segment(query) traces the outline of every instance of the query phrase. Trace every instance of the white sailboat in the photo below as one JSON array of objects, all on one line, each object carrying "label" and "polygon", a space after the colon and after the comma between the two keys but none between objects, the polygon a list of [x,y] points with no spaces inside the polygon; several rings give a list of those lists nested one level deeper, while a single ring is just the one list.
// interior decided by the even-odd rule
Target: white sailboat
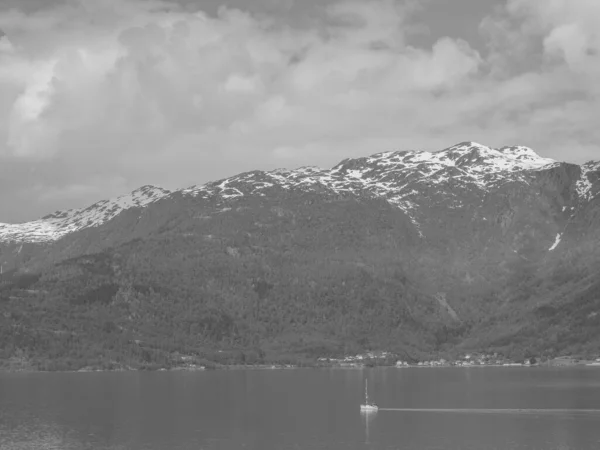
[{"label": "white sailboat", "polygon": [[375,403],[370,401],[369,399],[368,392],[368,380],[365,380],[365,403],[360,405],[360,408],[361,412],[373,412],[378,411],[378,407]]}]

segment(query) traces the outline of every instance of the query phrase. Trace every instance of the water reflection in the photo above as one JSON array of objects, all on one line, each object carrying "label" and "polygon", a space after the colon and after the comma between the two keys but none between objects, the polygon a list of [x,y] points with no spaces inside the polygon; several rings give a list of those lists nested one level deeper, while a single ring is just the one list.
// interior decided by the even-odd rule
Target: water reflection
[{"label": "water reflection", "polygon": [[370,444],[370,435],[369,428],[370,430],[370,425],[374,420],[377,414],[377,411],[360,411],[361,416],[364,424],[365,434],[365,444]]}]

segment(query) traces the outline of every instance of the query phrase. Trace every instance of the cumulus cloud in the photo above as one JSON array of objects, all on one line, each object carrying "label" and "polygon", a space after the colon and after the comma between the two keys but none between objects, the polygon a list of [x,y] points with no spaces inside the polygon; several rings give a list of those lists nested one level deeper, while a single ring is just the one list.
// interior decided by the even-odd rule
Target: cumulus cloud
[{"label": "cumulus cloud", "polygon": [[600,3],[594,0],[554,0],[546,2],[538,2],[534,0],[509,0],[504,9],[483,21],[482,29],[490,39],[489,44],[492,50],[487,60],[496,75],[495,82],[487,79],[497,93],[512,85],[518,97],[502,108],[506,113],[517,108],[523,113],[519,115],[519,132],[531,146],[547,153],[550,157],[577,162],[600,158],[598,146],[600,135],[593,122],[600,112],[600,87],[597,82],[600,72]]},{"label": "cumulus cloud", "polygon": [[[394,0],[340,1],[328,4],[313,27],[290,27],[265,14],[259,15],[223,7],[213,16],[169,0],[67,0],[38,10],[1,10],[0,27],[7,35],[0,39],[0,199],[7,220],[29,219],[59,208],[78,206],[150,183],[174,189],[247,170],[309,164],[330,165],[343,158],[398,148],[438,149],[462,140],[475,140],[492,145],[528,144],[546,156],[577,161],[594,157],[597,128],[590,123],[598,111],[598,5],[595,0],[539,2],[535,0],[512,0],[480,24],[490,51],[481,55],[466,41],[443,36],[429,49],[412,44],[414,4]],[[26,206],[15,205],[16,199],[24,200]]]}]

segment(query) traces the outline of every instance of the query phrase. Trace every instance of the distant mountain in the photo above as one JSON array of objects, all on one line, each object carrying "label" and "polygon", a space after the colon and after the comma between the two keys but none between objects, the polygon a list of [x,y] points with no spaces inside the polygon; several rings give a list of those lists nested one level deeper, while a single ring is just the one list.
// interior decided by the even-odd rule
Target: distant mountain
[{"label": "distant mountain", "polygon": [[[94,361],[114,360],[164,364],[177,351],[215,360],[226,354],[233,360],[259,355],[325,355],[376,347],[393,349],[412,358],[471,350],[496,350],[519,358],[531,353],[592,352],[600,342],[600,282],[595,281],[600,267],[600,211],[598,207],[600,163],[590,162],[580,166],[543,158],[529,148],[518,146],[495,149],[466,141],[438,152],[402,151],[378,153],[369,157],[344,160],[331,169],[305,167],[293,170],[255,171],[173,192],[148,185],[120,197],[77,210],[60,211],[26,224],[0,224],[0,262],[3,266],[3,298],[12,315],[4,317],[6,330],[22,330],[2,338],[39,363],[49,351],[76,366],[85,353]],[[50,350],[44,337],[49,333],[68,333],[70,341]],[[148,343],[145,353],[131,344],[134,340]]]},{"label": "distant mountain", "polygon": [[[449,184],[486,191],[509,180],[514,181],[521,180],[530,171],[559,164],[550,159],[542,158],[527,147],[506,147],[499,149],[492,149],[473,142],[465,142],[436,153],[412,151],[378,153],[366,158],[344,160],[332,169],[326,170],[313,167],[305,167],[294,170],[258,171],[246,173],[200,186],[195,186],[175,192],[206,198],[217,197],[226,200],[247,195],[263,195],[266,188],[276,185],[286,189],[294,188],[307,189],[321,186],[336,192],[348,192],[360,195],[370,195],[383,198],[408,213],[418,214],[418,205],[422,202],[424,189],[434,185],[443,186]],[[13,225],[0,223],[0,241],[29,242],[44,242],[56,240],[72,232],[91,227],[96,227],[110,220],[126,209],[142,207],[169,196],[172,192],[152,186],[145,186],[130,193],[111,200],[103,200],[84,209],[59,211],[32,222]],[[586,178],[582,178],[580,189],[583,196],[591,186]]]}]

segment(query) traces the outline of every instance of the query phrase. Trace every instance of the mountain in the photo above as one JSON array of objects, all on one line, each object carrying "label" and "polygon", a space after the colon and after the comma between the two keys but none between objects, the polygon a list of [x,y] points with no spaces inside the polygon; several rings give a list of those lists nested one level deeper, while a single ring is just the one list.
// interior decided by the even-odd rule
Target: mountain
[{"label": "mountain", "polygon": [[[446,186],[449,182],[464,189],[477,189],[486,191],[509,180],[523,180],[524,172],[556,164],[553,160],[542,158],[526,147],[506,147],[499,149],[492,149],[473,142],[465,142],[436,153],[412,151],[379,153],[367,158],[349,159],[343,161],[332,169],[325,170],[314,167],[304,167],[294,170],[278,170],[270,172],[254,171],[201,186],[195,186],[174,192],[206,198],[218,197],[224,200],[250,195],[264,195],[264,190],[275,185],[286,189],[324,187],[336,192],[347,192],[384,198],[407,213],[418,212],[425,187],[439,185]],[[153,186],[146,186],[112,200],[103,200],[81,210],[58,211],[39,220],[17,225],[0,224],[0,242],[44,242],[53,241],[75,231],[102,225],[127,209],[145,206],[175,193]],[[586,184],[582,184],[581,190],[589,189]]]},{"label": "mountain", "polygon": [[112,219],[124,211],[131,208],[141,208],[167,196],[171,191],[152,186],[144,186],[126,195],[123,195],[111,200],[102,200],[84,209],[71,209],[64,211],[57,211],[34,221],[20,224],[0,224],[0,242],[36,243],[51,242],[76,231],[91,227],[96,227]]},{"label": "mountain", "polygon": [[[389,348],[413,358],[471,350],[493,350],[520,357],[530,353],[591,352],[600,341],[597,271],[600,267],[598,198],[600,163],[591,162],[580,166],[543,158],[526,146],[494,148],[466,141],[438,152],[398,151],[345,160],[330,169],[304,167],[294,170],[252,171],[199,186],[170,191],[147,185],[129,194],[79,210],[60,211],[26,224],[0,225],[0,260],[4,272],[0,295],[7,309],[1,335],[12,355],[18,350],[40,364],[69,360],[69,367],[88,361],[123,360],[165,364],[175,351],[215,361],[226,357],[239,362],[276,355],[325,356],[368,348]],[[58,334],[66,340],[57,343],[44,338]]]}]

